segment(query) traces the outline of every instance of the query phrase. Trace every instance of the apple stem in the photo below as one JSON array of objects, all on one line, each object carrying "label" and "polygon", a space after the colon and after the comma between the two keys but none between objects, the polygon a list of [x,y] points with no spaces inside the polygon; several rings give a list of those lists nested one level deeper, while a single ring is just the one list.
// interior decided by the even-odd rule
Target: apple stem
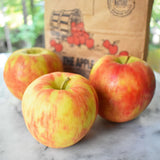
[{"label": "apple stem", "polygon": [[68,82],[70,80],[71,80],[68,76],[63,82],[61,85],[60,89],[63,90],[65,86]]},{"label": "apple stem", "polygon": [[124,64],[127,64],[128,60],[129,62],[130,56],[127,56],[127,58]]}]

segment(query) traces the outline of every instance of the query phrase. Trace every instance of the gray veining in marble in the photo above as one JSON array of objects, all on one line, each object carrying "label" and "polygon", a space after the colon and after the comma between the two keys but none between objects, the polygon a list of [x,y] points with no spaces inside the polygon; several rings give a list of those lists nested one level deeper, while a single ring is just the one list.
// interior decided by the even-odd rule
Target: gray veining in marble
[{"label": "gray veining in marble", "polygon": [[37,142],[31,135],[27,129],[24,123],[23,117],[21,111],[21,102],[12,96],[6,87],[3,78],[2,74],[3,70],[3,65],[0,68],[0,134],[0,160],[160,160],[160,103],[159,105],[160,97],[160,75],[155,72],[156,78],[156,89],[154,97],[152,101],[146,110],[136,119],[132,121],[125,123],[118,124],[109,122],[103,119],[98,116],[95,123],[88,134],[81,141],[74,145],[70,147],[62,149],[57,149],[49,148]]}]

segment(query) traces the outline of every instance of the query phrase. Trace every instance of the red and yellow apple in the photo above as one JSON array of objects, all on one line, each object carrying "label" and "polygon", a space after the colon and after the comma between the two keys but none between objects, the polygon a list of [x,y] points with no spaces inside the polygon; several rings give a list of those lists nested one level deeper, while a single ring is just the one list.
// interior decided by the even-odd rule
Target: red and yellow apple
[{"label": "red and yellow apple", "polygon": [[56,148],[61,148],[68,147],[76,143],[82,139],[88,132],[92,126],[96,118],[98,110],[98,97],[95,90],[91,84],[89,80],[80,75],[72,73],[64,72],[54,72],[42,76],[33,81],[27,88],[24,93],[22,100],[22,111],[26,126],[34,138],[41,143],[49,147]]},{"label": "red and yellow apple", "polygon": [[89,79],[96,90],[99,98],[99,113],[101,117],[110,121],[115,122],[125,122],[133,119],[137,117],[149,104],[154,94],[155,88],[155,77],[153,72],[149,65],[144,61],[138,58],[131,56],[132,57],[126,56],[106,55],[98,60],[93,67],[90,73]]},{"label": "red and yellow apple", "polygon": [[54,53],[46,49],[42,48],[34,47],[36,48],[22,49],[18,50],[12,53],[9,57],[5,65],[4,72],[4,80],[8,88],[13,95],[20,99],[22,99],[23,94],[28,85],[34,80],[40,76],[41,76],[48,73],[56,71],[63,71],[63,65],[61,61],[58,56]]}]

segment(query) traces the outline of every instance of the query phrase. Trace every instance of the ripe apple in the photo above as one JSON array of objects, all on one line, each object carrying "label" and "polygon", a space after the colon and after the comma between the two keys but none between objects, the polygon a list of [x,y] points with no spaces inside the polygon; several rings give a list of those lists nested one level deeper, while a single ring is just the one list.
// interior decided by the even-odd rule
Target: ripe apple
[{"label": "ripe apple", "polygon": [[34,47],[36,48],[22,49],[18,50],[12,53],[8,59],[5,65],[4,72],[4,80],[8,88],[14,96],[15,96],[20,99],[22,99],[23,94],[27,86],[35,79],[44,74],[56,71],[63,71],[62,63],[58,56],[54,53],[46,49],[42,48]]},{"label": "ripe apple", "polygon": [[49,147],[56,148],[62,148],[70,146],[76,143],[84,137],[88,132],[92,126],[95,120],[97,115],[98,105],[98,98],[96,92],[91,84],[89,80],[80,75],[72,73],[64,72],[54,72],[42,76],[33,81],[27,88],[24,94],[22,101],[22,111],[25,122],[28,129],[34,138],[41,143]]},{"label": "ripe apple", "polygon": [[135,118],[147,107],[151,100],[154,94],[155,86],[155,77],[153,72],[149,65],[144,61],[138,58],[131,56],[124,56],[106,55],[98,60],[93,67],[90,73],[89,79],[96,90],[99,98],[100,107],[99,108],[99,113],[103,118],[113,122],[125,122],[131,120]]}]

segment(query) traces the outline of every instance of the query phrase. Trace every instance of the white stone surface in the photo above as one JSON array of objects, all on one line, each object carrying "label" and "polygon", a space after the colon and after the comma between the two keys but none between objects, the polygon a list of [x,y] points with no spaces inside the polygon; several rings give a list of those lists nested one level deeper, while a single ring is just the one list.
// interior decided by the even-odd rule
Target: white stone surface
[{"label": "white stone surface", "polygon": [[[81,141],[74,145],[70,147],[63,149],[59,149],[47,148],[43,145],[37,142],[31,135],[27,129],[25,125],[21,111],[21,102],[17,99],[13,97],[6,87],[3,78],[3,65],[1,65],[0,70],[0,160],[160,160],[160,93],[160,75],[155,72],[156,78],[156,89],[154,97],[152,101],[146,110],[136,119],[132,121],[125,123],[118,124],[109,122],[103,119],[98,116],[95,123],[88,134]],[[0,55],[0,63],[1,61],[1,53]]]}]

